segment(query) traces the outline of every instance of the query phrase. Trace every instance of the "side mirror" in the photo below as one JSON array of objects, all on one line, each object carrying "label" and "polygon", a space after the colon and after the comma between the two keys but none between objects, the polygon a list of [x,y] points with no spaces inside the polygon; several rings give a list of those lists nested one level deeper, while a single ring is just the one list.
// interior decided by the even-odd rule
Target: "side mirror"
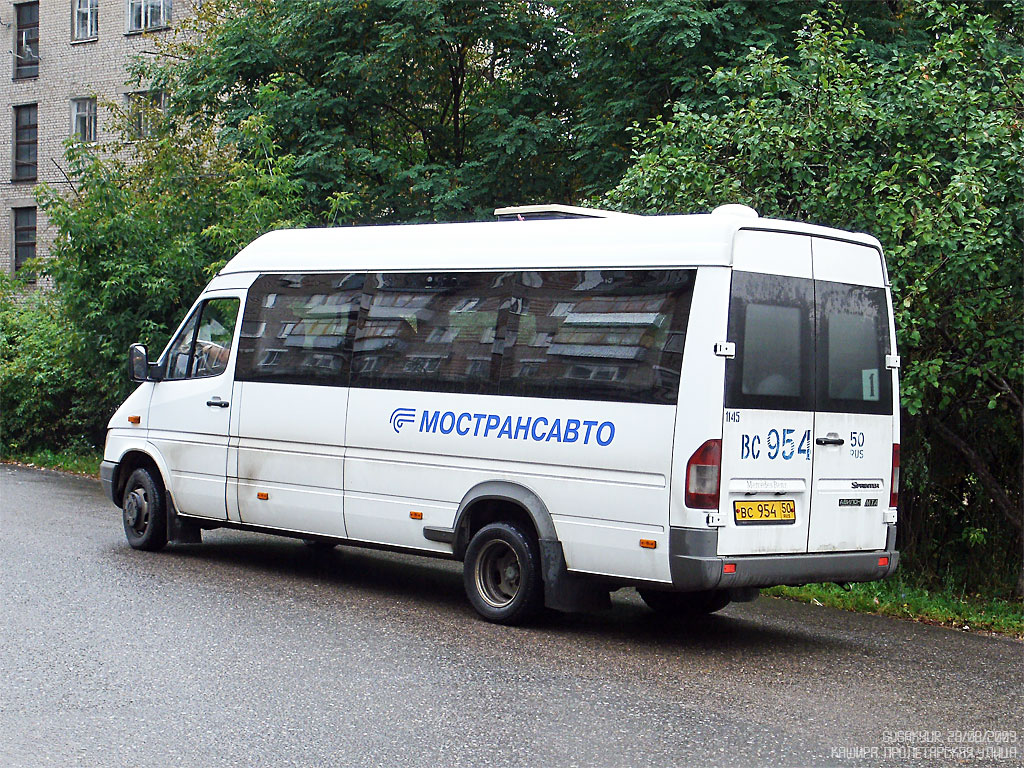
[{"label": "side mirror", "polygon": [[131,344],[129,351],[129,375],[132,382],[146,382],[149,378],[149,366],[147,350],[146,346],[141,344]]}]

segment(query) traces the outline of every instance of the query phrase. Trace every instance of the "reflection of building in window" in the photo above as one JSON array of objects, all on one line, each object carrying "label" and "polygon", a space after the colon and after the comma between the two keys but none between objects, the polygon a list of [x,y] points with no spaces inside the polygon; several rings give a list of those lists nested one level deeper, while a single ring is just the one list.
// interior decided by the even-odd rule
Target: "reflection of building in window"
[{"label": "reflection of building in window", "polygon": [[282,356],[286,354],[287,350],[279,349],[268,349],[261,358],[258,363],[259,368],[272,368],[278,365]]},{"label": "reflection of building in window", "polygon": [[485,378],[489,376],[491,363],[491,357],[483,358],[469,358],[466,370],[466,376],[473,378]]},{"label": "reflection of building in window", "polygon": [[428,343],[452,343],[459,334],[459,328],[448,328],[436,327],[431,332],[427,339]]},{"label": "reflection of building in window", "polygon": [[522,360],[518,365],[515,371],[515,375],[518,377],[529,377],[536,376],[540,371],[545,362],[544,360]]},{"label": "reflection of building in window", "polygon": [[266,322],[243,321],[242,327],[240,331],[240,336],[243,338],[259,338],[263,336],[266,326]]},{"label": "reflection of building in window", "polygon": [[570,379],[608,382],[618,380],[623,377],[623,370],[616,366],[601,366],[581,365],[577,364],[571,366],[566,372],[565,377]]},{"label": "reflection of building in window", "polygon": [[407,359],[404,370],[408,373],[433,373],[438,371],[441,361],[441,357],[412,356]]},{"label": "reflection of building in window", "polygon": [[354,359],[353,364],[353,371],[357,373],[371,373],[381,369],[381,358],[376,356],[362,356]]}]

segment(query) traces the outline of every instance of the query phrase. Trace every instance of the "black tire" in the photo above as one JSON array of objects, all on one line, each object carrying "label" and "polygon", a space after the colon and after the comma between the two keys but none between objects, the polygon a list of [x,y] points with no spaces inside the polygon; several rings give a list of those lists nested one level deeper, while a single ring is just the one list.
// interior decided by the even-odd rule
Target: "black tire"
[{"label": "black tire", "polygon": [[127,541],[132,548],[149,551],[158,551],[167,544],[167,529],[166,506],[163,485],[147,468],[139,468],[133,471],[126,482],[122,498],[123,524]]},{"label": "black tire", "polygon": [[713,613],[727,606],[731,601],[727,591],[672,592],[643,589],[638,589],[638,593],[645,603],[655,612],[666,617],[693,618]]},{"label": "black tire", "polygon": [[516,526],[508,523],[492,523],[480,529],[473,537],[466,551],[463,576],[466,593],[474,609],[485,619],[492,622],[509,625],[521,624],[536,616],[543,604],[543,585],[538,547],[535,541]]}]

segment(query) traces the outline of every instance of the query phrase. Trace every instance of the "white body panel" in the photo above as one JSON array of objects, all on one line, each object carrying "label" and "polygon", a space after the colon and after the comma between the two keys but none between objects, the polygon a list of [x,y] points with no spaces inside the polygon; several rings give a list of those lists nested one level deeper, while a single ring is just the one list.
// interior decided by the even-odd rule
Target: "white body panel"
[{"label": "white body panel", "polygon": [[[345,473],[347,527],[349,538],[449,552],[451,546],[424,539],[422,525],[451,526],[460,501],[475,485],[492,480],[506,480],[526,487],[543,500],[552,517],[571,570],[656,580],[668,580],[667,547],[668,475],[670,469],[674,408],[667,406],[355,389],[351,391]],[[574,420],[575,441],[561,442],[551,431],[557,420],[560,438],[569,420]],[[399,408],[411,410],[411,420],[392,427],[391,415]],[[640,549],[640,538],[664,542],[660,549]],[[409,511],[423,512],[423,521],[410,519]]]},{"label": "white body panel", "polygon": [[[235,408],[239,409],[237,438],[232,440],[236,471],[230,481],[236,492],[240,522],[292,531],[347,537],[343,508],[345,425],[348,389],[342,388],[251,382],[237,382]],[[266,493],[269,498],[259,499],[257,493]]]}]

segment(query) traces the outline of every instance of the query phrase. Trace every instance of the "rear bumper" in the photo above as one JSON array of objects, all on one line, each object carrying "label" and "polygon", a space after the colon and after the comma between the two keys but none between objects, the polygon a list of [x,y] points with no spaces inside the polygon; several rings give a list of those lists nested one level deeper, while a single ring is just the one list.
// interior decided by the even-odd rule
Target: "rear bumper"
[{"label": "rear bumper", "polygon": [[[795,585],[818,582],[858,582],[880,580],[894,572],[898,566],[899,554],[895,549],[895,525],[889,525],[885,550],[876,551],[744,556],[717,556],[717,530],[711,529],[671,528],[669,546],[671,574],[674,588],[683,591]],[[722,573],[725,563],[735,564],[735,573]],[[888,565],[879,566],[879,557],[888,557]]]},{"label": "rear bumper", "polygon": [[100,479],[107,496],[111,498],[115,505],[120,506],[120,500],[116,497],[116,493],[113,482],[114,476],[118,465],[114,462],[102,461],[100,467]]}]

